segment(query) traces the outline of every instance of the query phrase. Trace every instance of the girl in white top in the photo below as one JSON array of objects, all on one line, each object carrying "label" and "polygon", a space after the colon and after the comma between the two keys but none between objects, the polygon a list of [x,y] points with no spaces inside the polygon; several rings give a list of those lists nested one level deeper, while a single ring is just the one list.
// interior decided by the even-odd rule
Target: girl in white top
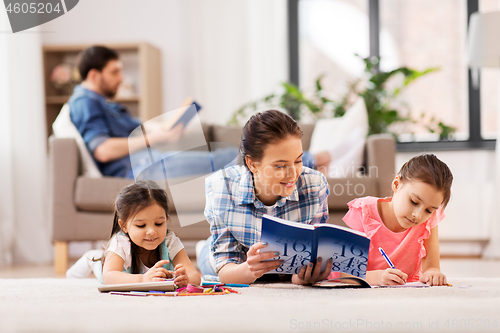
[{"label": "girl in white top", "polygon": [[[167,230],[168,204],[166,193],[153,181],[140,181],[124,188],[115,201],[115,214],[110,242],[100,258],[92,259],[88,253],[78,261],[85,262],[89,260],[102,261],[102,276],[92,267],[95,275],[105,284],[131,283],[157,281],[174,278],[174,283],[181,288],[189,283],[198,285],[201,281],[201,277],[190,261],[184,248],[178,237],[172,231]],[[67,274],[71,275],[72,267]],[[92,256],[96,257],[95,251]]]}]

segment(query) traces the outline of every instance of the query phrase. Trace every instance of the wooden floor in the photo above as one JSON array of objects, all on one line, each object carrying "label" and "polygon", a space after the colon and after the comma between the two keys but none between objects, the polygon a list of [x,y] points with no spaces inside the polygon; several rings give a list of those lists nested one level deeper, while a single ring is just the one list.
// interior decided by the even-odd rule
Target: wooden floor
[{"label": "wooden floor", "polygon": [[[441,259],[441,270],[450,278],[474,278],[481,277],[490,278],[500,278],[500,261],[490,261],[478,259]],[[5,267],[0,268],[0,278],[65,278],[65,276],[55,274],[53,265],[41,265],[39,266],[29,265]]]}]

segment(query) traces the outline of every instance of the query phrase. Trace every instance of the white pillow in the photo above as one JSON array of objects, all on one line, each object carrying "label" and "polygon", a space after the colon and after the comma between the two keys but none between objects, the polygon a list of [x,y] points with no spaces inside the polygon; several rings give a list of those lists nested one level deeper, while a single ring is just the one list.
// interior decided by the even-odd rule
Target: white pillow
[{"label": "white pillow", "polygon": [[313,132],[309,151],[314,154],[324,151],[328,151],[332,159],[328,171],[328,176],[332,178],[337,178],[352,177],[356,176],[359,168],[363,165],[364,150],[366,139],[368,132],[368,119],[365,104],[363,98],[359,98],[346,112],[342,117],[326,119],[321,119],[316,122]]},{"label": "white pillow", "polygon": [[77,129],[72,122],[70,116],[70,109],[68,104],[66,104],[62,107],[61,111],[54,122],[52,126],[55,137],[60,138],[74,138],[76,141],[81,159],[83,174],[88,177],[93,178],[101,178],[103,177],[91,155],[83,139]]}]

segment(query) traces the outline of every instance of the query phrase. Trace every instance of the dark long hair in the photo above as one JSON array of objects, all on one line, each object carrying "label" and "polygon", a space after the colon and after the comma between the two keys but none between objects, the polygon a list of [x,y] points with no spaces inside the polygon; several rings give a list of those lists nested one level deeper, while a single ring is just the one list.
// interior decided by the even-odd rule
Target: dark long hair
[{"label": "dark long hair", "polygon": [[248,120],[243,129],[240,146],[240,155],[243,160],[243,164],[247,166],[245,157],[248,156],[257,161],[261,160],[267,146],[292,136],[293,137],[301,138],[303,133],[298,123],[288,115],[277,110],[268,110],[254,115]]},{"label": "dark long hair", "polygon": [[[118,196],[115,202],[115,211],[113,224],[111,234],[111,238],[122,230],[118,220],[121,220],[126,223],[142,210],[156,203],[165,210],[166,217],[168,218],[168,201],[166,192],[159,187],[154,181],[148,180],[135,182],[125,187]],[[131,274],[140,274],[140,268],[139,247],[130,240],[132,261]],[[159,246],[153,253],[159,261],[161,257],[161,251]],[[101,259],[104,266],[104,253]],[[130,238],[126,232],[126,235]]]},{"label": "dark long hair", "polygon": [[443,193],[444,198],[442,204],[443,210],[447,205],[451,196],[451,187],[453,180],[453,176],[448,166],[433,154],[424,154],[413,157],[402,166],[398,174],[400,177],[402,182],[409,180],[410,181],[420,181],[435,187],[438,191]]}]

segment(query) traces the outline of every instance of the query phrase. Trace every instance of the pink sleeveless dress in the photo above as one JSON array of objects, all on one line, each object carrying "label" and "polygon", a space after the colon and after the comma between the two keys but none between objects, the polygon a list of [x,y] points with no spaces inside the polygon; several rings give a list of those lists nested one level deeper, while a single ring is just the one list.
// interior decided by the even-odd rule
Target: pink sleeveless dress
[{"label": "pink sleeveless dress", "polygon": [[396,268],[402,271],[408,275],[408,282],[418,281],[422,271],[421,261],[426,255],[426,251],[424,245],[424,240],[429,238],[431,229],[438,225],[445,217],[445,215],[441,207],[433,213],[427,221],[419,225],[398,233],[392,231],[387,228],[382,221],[378,212],[377,205],[378,201],[390,202],[393,198],[386,198],[366,197],[357,199],[348,203],[349,209],[348,213],[344,216],[343,221],[351,228],[365,233],[371,241],[369,251],[367,270],[384,270],[390,267],[377,249],[381,246]]}]

